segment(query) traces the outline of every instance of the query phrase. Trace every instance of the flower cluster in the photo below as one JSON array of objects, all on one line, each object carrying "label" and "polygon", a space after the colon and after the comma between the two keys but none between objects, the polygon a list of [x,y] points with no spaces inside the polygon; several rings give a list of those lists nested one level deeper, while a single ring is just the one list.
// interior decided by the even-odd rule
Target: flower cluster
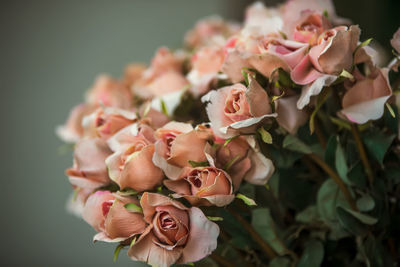
[{"label": "flower cluster", "polygon": [[[56,129],[58,134],[65,142],[75,143],[73,166],[65,171],[76,194],[68,207],[78,214],[98,232],[94,237],[95,241],[119,243],[118,250],[127,245],[129,258],[156,266],[167,266],[198,261],[211,254],[217,247],[217,240],[220,230],[215,220],[219,218],[205,215],[213,207],[225,207],[239,197],[251,205],[255,201],[239,192],[246,185],[265,185],[274,173],[277,158],[270,146],[284,137],[294,137],[301,127],[309,121],[310,131],[314,131],[316,113],[331,95],[330,109],[333,121],[342,125],[362,124],[383,117],[386,102],[393,95],[387,74],[392,70],[397,71],[399,59],[395,59],[386,67],[378,67],[379,55],[369,41],[360,42],[360,29],[345,19],[338,17],[330,1],[305,0],[291,0],[281,6],[267,9],[262,3],[255,3],[248,8],[242,25],[227,22],[217,17],[210,17],[198,22],[185,36],[184,48],[176,51],[163,47],[157,50],[149,66],[135,64],[128,66],[120,79],[103,76],[98,77],[93,86],[87,93],[85,102],[73,108],[66,123]],[[400,35],[397,31],[392,42],[394,49],[400,54]],[[297,143],[294,151],[308,150]],[[290,140],[285,138],[282,145],[290,148]]]}]

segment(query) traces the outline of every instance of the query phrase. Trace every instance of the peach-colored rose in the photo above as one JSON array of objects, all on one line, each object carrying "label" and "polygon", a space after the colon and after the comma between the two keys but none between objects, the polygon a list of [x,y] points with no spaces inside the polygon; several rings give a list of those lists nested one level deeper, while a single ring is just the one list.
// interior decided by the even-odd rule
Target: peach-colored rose
[{"label": "peach-colored rose", "polygon": [[84,207],[82,216],[84,220],[92,226],[98,233],[94,237],[94,241],[115,242],[120,242],[130,238],[135,235],[143,233],[146,227],[146,223],[144,220],[143,214],[139,212],[132,212],[127,210],[124,205],[131,203],[139,206],[139,201],[136,199],[128,197],[123,197],[108,191],[97,191],[88,198]]},{"label": "peach-colored rose", "polygon": [[167,267],[175,263],[180,264],[197,261],[209,255],[217,246],[217,238],[219,234],[219,227],[214,223],[208,220],[200,209],[193,207],[189,209],[182,204],[167,197],[162,195],[145,192],[141,198],[140,203],[143,210],[145,220],[149,225],[129,250],[128,254],[133,260],[145,262],[153,266]]},{"label": "peach-colored rose", "polygon": [[114,136],[109,139],[109,146],[113,149],[114,153],[107,158],[106,162],[108,169],[110,178],[119,185],[121,189],[127,188],[131,188],[139,192],[153,189],[160,184],[164,176],[161,170],[153,164],[152,160],[154,152],[154,144],[153,131],[149,126],[142,124],[141,125],[135,124],[123,129]]},{"label": "peach-colored rose", "polygon": [[190,48],[196,48],[212,44],[218,43],[221,39],[224,40],[231,36],[239,30],[239,26],[225,21],[219,17],[214,16],[198,21],[193,29],[187,32],[185,36],[185,45]]},{"label": "peach-colored rose", "polygon": [[222,46],[213,45],[215,46],[207,46],[202,48],[194,54],[191,60],[192,68],[187,77],[191,84],[191,92],[196,96],[198,96],[208,92],[212,84],[216,80],[218,72],[219,72],[224,61],[225,54]]},{"label": "peach-colored rose", "polygon": [[83,124],[85,132],[85,137],[99,137],[105,140],[109,138],[117,132],[122,129],[136,121],[136,114],[132,112],[125,110],[109,107],[100,107],[95,111],[91,114],[87,116],[83,119]]},{"label": "peach-colored rose", "polygon": [[374,120],[378,119],[383,115],[385,104],[392,94],[392,90],[388,78],[388,68],[380,69],[375,67],[368,76],[364,77],[357,75],[358,79],[350,89],[345,94],[342,100],[342,105],[343,109],[339,112],[342,114],[349,120],[356,123],[361,124],[365,123],[370,120]]},{"label": "peach-colored rose", "polygon": [[325,31],[331,28],[331,25],[327,18],[321,13],[312,12],[312,11],[307,10],[302,12],[301,17],[297,24],[293,30],[293,39],[299,42],[308,43],[313,46],[317,44],[319,36]]},{"label": "peach-colored rose", "polygon": [[104,140],[97,138],[92,139],[83,139],[76,144],[74,154],[74,164],[72,168],[66,170],[66,174],[69,178],[70,183],[74,186],[81,188],[92,189],[107,185],[112,181],[109,178],[106,165],[105,160],[112,152]]},{"label": "peach-colored rose", "polygon": [[353,54],[357,46],[360,34],[360,30],[358,26],[352,26],[348,28],[345,26],[340,26],[326,31],[319,36],[317,45],[311,48],[309,52],[293,70],[291,73],[291,78],[296,84],[304,85],[297,107],[301,109],[309,103],[311,96],[317,95],[320,93],[324,86],[328,86],[334,82],[339,74],[344,70],[349,71],[353,64]]},{"label": "peach-colored rose", "polygon": [[177,179],[184,167],[191,167],[189,161],[200,162],[208,161],[204,151],[208,143],[207,141],[212,138],[212,134],[210,130],[199,127],[195,129],[189,124],[176,122],[170,122],[156,131],[155,135],[157,139],[155,146],[155,151],[153,159],[154,164],[162,169],[167,177],[171,179]]},{"label": "peach-colored rose", "polygon": [[259,185],[265,185],[274,171],[274,166],[271,160],[265,157],[259,150],[253,137],[244,137],[240,136],[233,139],[226,144],[225,143],[226,140],[216,138],[215,142],[218,146],[215,157],[215,165],[219,168],[223,168],[231,176],[234,190],[238,190],[241,183],[244,180],[249,183]]},{"label": "peach-colored rose", "polygon": [[150,67],[144,72],[142,76],[133,86],[133,92],[143,98],[161,97],[161,96],[181,90],[188,84],[188,82],[182,72],[183,70],[183,65],[184,55],[177,53],[172,53],[167,47],[162,47],[157,50]]},{"label": "peach-colored rose", "polygon": [[91,113],[96,109],[96,105],[91,105],[86,103],[82,103],[72,109],[67,120],[65,124],[57,127],[56,132],[60,139],[66,142],[75,143],[79,141],[83,137],[84,133],[84,129],[82,123],[83,118]]},{"label": "peach-colored rose", "polygon": [[132,95],[129,88],[122,82],[116,80],[109,76],[105,75],[101,75],[97,77],[93,86],[87,93],[87,102],[94,105],[98,105],[101,104],[105,106],[121,108],[122,109],[129,109],[132,105]]},{"label": "peach-colored rose", "polygon": [[232,181],[228,173],[220,169],[213,167],[195,167],[197,168],[185,167],[178,180],[165,180],[164,183],[168,189],[177,193],[174,197],[183,197],[189,201],[192,205],[199,206],[208,206],[213,205],[220,206],[225,206],[234,200]]},{"label": "peach-colored rose", "polygon": [[206,109],[213,130],[216,135],[223,138],[232,137],[240,133],[249,133],[254,132],[257,125],[258,124],[268,118],[274,117],[277,115],[272,113],[272,109],[270,104],[270,100],[265,90],[258,84],[256,80],[249,75],[249,85],[247,89],[243,84],[236,84],[218,89],[210,92],[202,98],[202,102],[208,102]]},{"label": "peach-colored rose", "polygon": [[138,112],[140,116],[141,120],[141,122],[149,125],[154,129],[160,128],[161,127],[170,121],[170,119],[163,113],[151,107],[151,103],[145,103],[139,107]]},{"label": "peach-colored rose", "polygon": [[[289,71],[295,67],[305,56],[308,48],[308,44],[290,40],[283,39],[275,34],[257,37],[253,40],[253,38],[237,39],[234,44],[229,44],[234,48],[228,48],[224,63],[221,70],[234,82],[238,82],[243,80],[242,69],[246,67],[249,68],[253,68],[268,78],[273,74],[276,69],[281,68],[287,71]],[[249,39],[252,42],[249,44]]]},{"label": "peach-colored rose", "polygon": [[143,74],[146,69],[146,65],[142,64],[140,64],[134,63],[136,64],[131,64],[125,67],[124,74],[122,78],[122,82],[129,88],[130,88],[141,78]]}]

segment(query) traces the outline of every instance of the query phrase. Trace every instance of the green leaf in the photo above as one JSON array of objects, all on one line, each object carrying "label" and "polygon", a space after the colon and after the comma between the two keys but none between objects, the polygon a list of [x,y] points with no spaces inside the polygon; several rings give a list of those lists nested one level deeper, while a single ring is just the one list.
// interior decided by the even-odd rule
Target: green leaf
[{"label": "green leaf", "polygon": [[306,245],[302,255],[298,263],[297,267],[319,267],[321,264],[323,260],[324,254],[324,250],[323,246],[321,242],[316,240],[310,240]]},{"label": "green leaf", "polygon": [[318,97],[316,106],[312,113],[310,117],[309,123],[310,133],[313,134],[315,127],[314,122],[316,114],[329,97],[331,93],[331,91],[329,88],[322,91],[322,92]]},{"label": "green leaf", "polygon": [[136,243],[137,237],[138,236],[134,236],[134,237],[131,242],[129,248],[130,248]]},{"label": "green leaf", "polygon": [[325,150],[324,158],[325,162],[333,168],[335,168],[335,162],[337,146],[337,136],[335,135],[333,135],[329,137]]},{"label": "green leaf", "polygon": [[129,212],[138,213],[143,213],[143,211],[141,207],[133,203],[128,203],[124,205],[125,209],[129,211]]},{"label": "green leaf", "polygon": [[301,223],[308,224],[312,222],[317,220],[319,216],[318,215],[318,211],[316,206],[314,205],[308,207],[307,208],[300,212],[296,214],[295,220]]},{"label": "green leaf", "polygon": [[356,236],[364,236],[368,233],[368,229],[366,225],[361,223],[361,222],[350,213],[347,211],[349,210],[342,207],[337,207],[336,209],[338,217],[338,219],[341,225],[349,232]]},{"label": "green leaf", "polygon": [[323,11],[323,16],[326,16],[324,17],[329,18],[329,15],[326,9]]},{"label": "green leaf", "polygon": [[345,154],[339,142],[337,142],[337,144],[335,156],[335,166],[337,171],[339,175],[346,184],[350,185],[352,184],[349,180],[347,176],[348,171],[348,167],[346,161]]},{"label": "green leaf", "polygon": [[249,77],[248,79],[249,71],[248,73],[247,69],[243,68],[242,67],[241,72],[244,78],[245,84],[247,87],[249,84]]},{"label": "green leaf", "polygon": [[291,266],[291,262],[289,258],[287,257],[276,257],[270,261],[269,266],[270,267],[289,267]]},{"label": "green leaf", "polygon": [[354,81],[354,79],[355,79],[353,75],[344,69],[343,69],[341,73],[340,72],[339,77],[343,77],[352,80],[350,81]]},{"label": "green leaf", "polygon": [[385,105],[388,110],[393,118],[397,117],[396,116],[395,113],[393,109],[390,105],[391,104],[387,103]]},{"label": "green leaf", "polygon": [[207,218],[211,221],[223,221],[223,219],[224,218],[220,217],[207,216]]},{"label": "green leaf", "polygon": [[383,161],[386,153],[388,149],[393,141],[395,137],[395,135],[388,135],[380,131],[372,131],[364,135],[362,139],[363,139],[365,145],[371,157],[372,157],[376,160],[381,164],[383,164]]},{"label": "green leaf", "polygon": [[186,264],[186,265],[193,266],[195,266],[195,264],[191,262],[187,263]]},{"label": "green leaf", "polygon": [[278,71],[278,80],[279,84],[283,86],[284,87],[293,88],[298,86],[291,80],[290,75],[289,73],[281,68],[279,68]]},{"label": "green leaf", "polygon": [[348,208],[342,208],[345,210],[360,221],[361,222],[368,225],[372,225],[377,223],[378,219],[377,219],[365,214],[363,214],[359,212],[354,211]]},{"label": "green leaf", "polygon": [[238,193],[236,196],[236,198],[243,200],[244,203],[249,206],[255,206],[257,205],[255,201],[254,200],[250,198],[245,196],[245,195]]},{"label": "green leaf", "polygon": [[133,196],[138,194],[138,192],[130,188],[126,188],[128,189],[125,189],[121,191],[117,191],[118,194],[122,196]]},{"label": "green leaf", "polygon": [[253,210],[252,211],[252,218],[251,223],[253,227],[261,236],[279,255],[283,255],[287,254],[287,250],[286,246],[282,242],[279,236],[274,222],[271,216],[269,208],[258,208]]},{"label": "green leaf", "polygon": [[121,250],[124,246],[125,245],[121,245],[121,244],[117,246],[114,252],[114,262],[116,262],[119,254]]},{"label": "green leaf", "polygon": [[234,136],[230,138],[226,139],[226,141],[225,141],[223,146],[226,147],[229,143],[241,135],[237,135],[235,136]]},{"label": "green leaf", "polygon": [[366,212],[367,211],[371,211],[375,206],[375,202],[373,198],[370,195],[366,194],[357,200],[356,204],[359,210],[362,211]]},{"label": "green leaf", "polygon": [[294,151],[306,154],[308,154],[312,153],[312,151],[310,147],[303,142],[298,138],[292,135],[287,135],[284,139],[282,144],[283,148]]},{"label": "green leaf", "polygon": [[354,55],[357,51],[357,50],[361,48],[370,44],[370,43],[373,39],[374,38],[370,38],[366,40],[359,44],[356,48],[354,52]]},{"label": "green leaf", "polygon": [[200,167],[205,167],[209,166],[209,162],[207,161],[196,162],[196,161],[189,160],[188,162],[193,168]]},{"label": "green leaf", "polygon": [[257,130],[261,137],[264,143],[271,144],[272,144],[273,141],[272,138],[271,134],[262,127],[261,127]]},{"label": "green leaf", "polygon": [[160,102],[161,110],[164,115],[169,116],[167,107],[163,99],[161,99]]}]

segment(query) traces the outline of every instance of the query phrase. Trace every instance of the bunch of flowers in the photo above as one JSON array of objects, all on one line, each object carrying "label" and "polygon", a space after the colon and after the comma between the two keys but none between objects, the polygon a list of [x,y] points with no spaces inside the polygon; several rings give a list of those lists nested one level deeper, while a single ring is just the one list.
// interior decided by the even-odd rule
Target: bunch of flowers
[{"label": "bunch of flowers", "polygon": [[157,50],[149,66],[138,64],[129,65],[120,80],[101,75],[87,93],[86,101],[73,109],[66,123],[56,131],[63,140],[74,144],[74,165],[65,172],[75,192],[67,207],[97,230],[94,240],[116,244],[115,259],[122,248],[127,248],[130,259],[156,266],[169,266],[173,264],[199,264],[230,266],[294,266],[361,266],[388,266],[399,260],[400,234],[400,163],[398,109],[400,98],[393,95],[400,85],[398,71],[400,47],[400,30],[392,38],[394,59],[387,65],[383,50],[371,39],[360,41],[360,27],[338,16],[329,0],[290,0],[281,6],[272,8],[256,3],[247,8],[243,25],[227,22],[215,16],[200,21],[185,35],[184,48],[174,51],[164,47]]}]

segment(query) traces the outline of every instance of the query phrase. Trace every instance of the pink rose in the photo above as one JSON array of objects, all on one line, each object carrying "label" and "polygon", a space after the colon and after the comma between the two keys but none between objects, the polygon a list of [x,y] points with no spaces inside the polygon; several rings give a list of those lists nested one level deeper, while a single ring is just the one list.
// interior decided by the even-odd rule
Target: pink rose
[{"label": "pink rose", "polygon": [[135,235],[143,233],[146,227],[146,222],[144,221],[143,214],[138,212],[138,213],[128,211],[124,206],[125,205],[131,203],[139,206],[139,201],[133,198],[119,196],[108,191],[97,191],[88,198],[84,207],[82,216],[84,220],[92,226],[98,233],[94,237],[94,241],[115,242],[120,242],[130,238]]},{"label": "pink rose", "polygon": [[96,109],[97,105],[91,105],[86,103],[82,103],[72,109],[67,120],[65,124],[57,127],[56,132],[60,139],[66,142],[72,143],[76,143],[82,138],[84,133],[84,129],[82,123],[83,118],[91,113]]},{"label": "pink rose", "polygon": [[117,132],[122,129],[136,121],[136,114],[128,111],[109,107],[100,107],[95,111],[91,114],[87,116],[83,119],[83,124],[85,131],[85,136],[90,137],[99,137],[105,140],[109,138]]},{"label": "pink rose", "polygon": [[165,180],[164,183],[168,189],[177,193],[175,197],[183,197],[189,201],[192,205],[199,206],[203,205],[206,206],[214,205],[219,206],[225,206],[234,200],[232,182],[230,176],[223,170],[212,167],[195,167],[197,168],[185,167],[178,180]]},{"label": "pink rose", "polygon": [[321,13],[318,13],[307,10],[302,12],[301,17],[297,24],[293,30],[293,39],[299,42],[308,43],[313,46],[317,44],[319,36],[325,31],[331,28],[331,25],[327,18]]},{"label": "pink rose", "polygon": [[361,124],[365,123],[370,120],[376,120],[383,116],[385,104],[392,94],[392,90],[388,78],[388,69],[386,68],[382,69],[376,68],[370,71],[372,72],[366,78],[359,75],[357,80],[354,84],[345,94],[342,100],[342,105],[343,109],[340,111],[349,121]]},{"label": "pink rose", "polygon": [[143,210],[145,220],[149,225],[129,250],[128,254],[133,260],[145,262],[153,266],[167,267],[175,263],[180,264],[197,261],[209,255],[217,246],[217,238],[219,234],[219,227],[214,223],[208,220],[200,209],[193,207],[189,209],[182,204],[167,197],[162,195],[145,192],[141,198],[140,203]]},{"label": "pink rose", "polygon": [[122,82],[129,88],[130,88],[141,78],[143,74],[146,69],[146,65],[142,64],[134,63],[136,64],[131,64],[125,67],[124,74],[122,78]]},{"label": "pink rose", "polygon": [[154,144],[153,131],[148,125],[139,125],[135,124],[124,129],[119,132],[113,137],[109,139],[109,145],[115,152],[106,159],[106,162],[110,178],[119,185],[121,189],[127,188],[131,188],[139,192],[153,189],[162,183],[161,182],[164,176],[162,171],[153,164],[152,160],[154,152]]},{"label": "pink rose", "polygon": [[249,75],[249,85],[247,89],[243,84],[240,83],[214,90],[210,92],[202,98],[202,102],[208,102],[206,109],[213,130],[216,135],[223,138],[227,138],[232,137],[240,133],[253,133],[258,124],[268,118],[274,117],[277,115],[272,113],[272,109],[270,104],[270,100],[265,90],[258,84],[256,80]]},{"label": "pink rose", "polygon": [[101,104],[106,106],[119,108],[124,109],[129,109],[132,105],[132,95],[129,88],[122,82],[113,79],[113,78],[106,75],[101,75],[96,79],[94,84],[92,88],[88,91],[87,96],[87,102],[94,105],[98,105]]},{"label": "pink rose", "polygon": [[324,86],[328,86],[334,82],[339,74],[344,70],[350,70],[353,64],[353,54],[357,46],[360,34],[360,30],[358,26],[352,26],[349,28],[341,26],[329,30],[320,35],[318,39],[318,44],[310,49],[309,54],[304,57],[299,64],[295,67],[291,73],[291,78],[296,84],[304,85],[297,107],[301,109],[309,103],[311,96],[317,95],[320,93]]},{"label": "pink rose", "polygon": [[218,146],[215,157],[215,165],[219,168],[223,168],[232,177],[233,187],[236,192],[240,185],[243,180],[249,183],[259,185],[265,185],[274,172],[274,166],[271,160],[267,158],[260,152],[256,142],[253,137],[244,137],[240,136],[233,139],[226,144],[225,143],[226,140],[216,138],[215,142]]},{"label": "pink rose", "polygon": [[105,160],[112,152],[105,141],[98,138],[92,139],[83,139],[76,144],[74,154],[74,164],[72,168],[66,170],[66,174],[69,178],[70,183],[74,186],[81,188],[95,189],[109,184],[111,181],[109,178],[106,165]]},{"label": "pink rose", "polygon": [[299,110],[297,107],[297,103],[299,99],[299,95],[293,95],[291,96],[283,97],[276,100],[275,105],[276,103],[276,109],[277,117],[276,119],[279,125],[291,134],[296,134],[299,127],[303,125],[308,121],[309,117],[308,113],[304,110]]},{"label": "pink rose", "polygon": [[225,55],[223,47],[215,45],[213,46],[207,46],[202,48],[194,54],[191,60],[192,68],[187,77],[191,84],[192,85],[190,89],[192,93],[196,96],[201,95],[209,91],[209,90],[212,85],[212,83],[216,81],[217,75],[220,70],[223,63]]},{"label": "pink rose", "polygon": [[144,72],[142,76],[133,86],[134,93],[143,98],[161,97],[161,96],[181,90],[188,84],[188,82],[182,72],[183,70],[183,62],[184,58],[182,54],[176,53],[172,53],[167,47],[160,47],[156,53],[149,68]]},{"label": "pink rose", "polygon": [[238,31],[239,29],[238,25],[226,22],[219,17],[214,16],[198,21],[193,29],[187,32],[185,36],[185,45],[190,48],[196,48],[207,45],[217,42],[221,39],[223,40],[228,38]]},{"label": "pink rose", "polygon": [[155,134],[157,140],[155,144],[155,151],[153,159],[154,164],[162,169],[167,177],[174,180],[178,178],[183,168],[191,166],[189,161],[200,162],[208,161],[204,151],[208,143],[207,141],[212,138],[212,133],[207,129],[199,127],[195,129],[189,124],[175,122],[171,122],[158,129]]},{"label": "pink rose", "polygon": [[163,113],[151,107],[151,103],[146,103],[142,105],[141,105],[138,111],[139,114],[141,119],[141,123],[147,124],[151,126],[154,130],[161,127],[170,121],[169,117],[167,116]]}]

